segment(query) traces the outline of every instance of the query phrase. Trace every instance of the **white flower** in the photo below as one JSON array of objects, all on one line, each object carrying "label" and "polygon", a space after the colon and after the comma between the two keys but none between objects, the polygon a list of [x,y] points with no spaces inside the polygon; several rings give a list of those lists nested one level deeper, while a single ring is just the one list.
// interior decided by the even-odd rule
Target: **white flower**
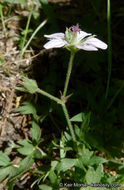
[{"label": "white flower", "polygon": [[67,27],[66,30],[65,34],[63,33],[56,33],[49,35],[44,35],[45,37],[49,39],[49,43],[48,41],[44,46],[45,49],[58,48],[64,47],[70,50],[73,49],[78,50],[80,49],[88,51],[97,51],[98,49],[99,48],[104,50],[107,49],[107,44],[106,44],[100,40],[95,37],[95,35],[90,34],[92,33],[87,33],[83,31],[80,29],[78,24],[75,26],[73,26],[68,29]]}]

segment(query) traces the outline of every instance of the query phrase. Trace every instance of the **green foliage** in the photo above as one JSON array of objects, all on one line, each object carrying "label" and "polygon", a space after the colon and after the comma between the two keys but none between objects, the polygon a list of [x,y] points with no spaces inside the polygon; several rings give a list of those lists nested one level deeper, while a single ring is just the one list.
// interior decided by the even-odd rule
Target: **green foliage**
[{"label": "green foliage", "polygon": [[28,169],[29,171],[29,169],[32,165],[34,161],[32,157],[32,155],[28,155],[30,156],[25,157],[19,164],[18,166],[14,166],[14,164],[11,168],[11,172],[10,172],[8,184],[17,179],[18,178],[20,178],[24,172],[25,173]]},{"label": "green foliage", "polygon": [[66,158],[65,159],[61,159],[60,164],[59,162],[56,168],[58,172],[63,171],[64,172],[70,169],[75,165],[76,159],[72,159]]},{"label": "green foliage", "polygon": [[18,151],[20,153],[24,155],[29,155],[33,153],[35,149],[35,148],[31,142],[31,141],[25,139],[17,142],[21,145],[23,146],[19,148]]},{"label": "green foliage", "polygon": [[24,139],[24,140],[17,141],[19,142],[17,143],[21,146],[19,148],[18,146],[18,151],[20,154],[29,156],[31,155],[35,158],[41,158],[45,156],[46,156],[46,154],[42,149],[38,147],[38,144],[42,141],[41,136],[41,131],[38,125],[34,122],[33,121],[31,130],[32,136],[32,141]]},{"label": "green foliage", "polygon": [[[33,163],[34,161],[32,157],[32,155],[30,155],[23,159],[19,164],[20,165],[15,165],[11,163],[9,158],[3,153],[0,153],[1,159],[0,175],[0,182],[3,181],[7,176],[8,178],[8,184],[10,189],[14,189],[13,188],[13,187],[15,180],[28,170]],[[11,185],[11,188],[10,187]]]},{"label": "green foliage", "polygon": [[22,114],[32,114],[34,117],[36,114],[36,109],[34,105],[32,103],[28,102],[23,102],[23,106],[21,106],[14,111],[19,112]]},{"label": "green foliage", "polygon": [[0,168],[0,182],[6,178],[10,173],[11,172],[12,166],[8,166],[6,167]]},{"label": "green foliage", "polygon": [[36,142],[37,143],[40,141],[41,137],[41,130],[38,124],[33,121],[32,124],[31,132],[32,136],[32,140]]},{"label": "green foliage", "polygon": [[52,187],[51,187],[47,185],[41,185],[40,184],[39,189],[44,190],[52,190]]},{"label": "green foliage", "polygon": [[5,154],[1,152],[0,153],[0,166],[7,166],[10,162],[10,158]]},{"label": "green foliage", "polygon": [[87,185],[88,184],[90,184],[95,183],[93,184],[97,183],[100,183],[101,179],[103,175],[103,166],[101,165],[99,165],[95,171],[94,168],[90,167],[87,172],[85,177]]},{"label": "green foliage", "polygon": [[85,114],[84,113],[80,113],[76,115],[71,118],[71,121],[76,122],[81,122],[85,120]]},{"label": "green foliage", "polygon": [[17,4],[26,5],[28,3],[26,2],[28,1],[24,0],[19,1],[21,0],[4,0],[4,2],[12,4]]}]

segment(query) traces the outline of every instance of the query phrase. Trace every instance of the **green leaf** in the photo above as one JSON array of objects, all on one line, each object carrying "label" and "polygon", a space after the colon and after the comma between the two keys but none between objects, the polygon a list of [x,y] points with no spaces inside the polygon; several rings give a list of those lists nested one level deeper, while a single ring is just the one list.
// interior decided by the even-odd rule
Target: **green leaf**
[{"label": "green leaf", "polygon": [[87,113],[83,115],[83,119],[81,127],[81,130],[86,131],[88,131],[90,122],[91,114],[91,112],[90,112],[88,113]]},{"label": "green leaf", "polygon": [[46,157],[46,153],[38,147],[37,147],[34,152],[33,154],[35,159],[36,158],[40,159],[44,157],[45,155]]},{"label": "green leaf", "polygon": [[57,177],[54,171],[52,170],[50,170],[49,177],[50,181],[52,184],[56,184],[57,182]]},{"label": "green leaf", "polygon": [[88,184],[90,184],[95,183],[93,184],[98,183],[99,183],[103,175],[103,166],[101,165],[99,165],[96,170],[96,172],[93,167],[90,167],[87,172],[85,177],[87,185]]},{"label": "green leaf", "polygon": [[94,157],[90,157],[92,158],[88,161],[88,165],[92,166],[93,165],[97,165],[107,162],[107,160],[101,157],[97,156],[92,156]]},{"label": "green leaf", "polygon": [[60,156],[61,160],[63,158],[65,158],[66,154],[67,150],[66,152],[64,145],[65,147],[65,137],[62,135],[60,142],[60,148],[61,146],[60,151]]},{"label": "green leaf", "polygon": [[63,171],[64,172],[70,169],[75,165],[76,161],[76,159],[64,158],[66,159],[62,159],[58,164],[56,168],[58,171]]},{"label": "green leaf", "polygon": [[8,166],[6,165],[10,164],[10,160],[8,156],[5,154],[1,152],[0,153],[0,166]]},{"label": "green leaf", "polygon": [[[9,174],[9,178],[10,180],[13,176],[17,176],[18,178],[19,170],[20,170],[19,165],[12,165],[11,170]],[[8,184],[10,182],[8,179]],[[12,179],[11,183],[13,181]],[[15,180],[15,179],[14,178],[14,180]]]},{"label": "green leaf", "polygon": [[85,124],[89,125],[91,112],[87,113],[84,113],[82,112],[72,117],[70,120],[74,122],[83,122],[83,125],[87,125]]},{"label": "green leaf", "polygon": [[91,146],[87,143],[87,139],[85,137],[85,132],[76,125],[74,125],[75,134],[76,134],[79,139],[80,142],[84,142],[82,143],[85,144],[90,150],[91,148]]},{"label": "green leaf", "polygon": [[7,166],[9,167],[0,168],[0,182],[4,180],[10,173],[11,171],[11,167],[13,166]]},{"label": "green leaf", "polygon": [[82,122],[83,121],[84,113],[80,113],[76,115],[71,118],[70,120],[74,122]]},{"label": "green leaf", "polygon": [[51,161],[51,169],[54,170],[59,162],[60,161],[53,160],[55,161]]},{"label": "green leaf", "polygon": [[36,92],[38,88],[36,81],[28,78],[27,77],[23,77],[23,84],[22,84],[27,91],[32,94]]},{"label": "green leaf", "polygon": [[41,130],[38,124],[34,121],[32,123],[31,133],[32,135],[32,140],[37,142],[38,143],[41,137]]},{"label": "green leaf", "polygon": [[24,146],[20,148],[18,148],[18,152],[22,154],[23,155],[28,155],[33,153],[34,150],[35,152],[35,147],[33,145],[31,141],[25,139],[17,142],[22,145]]},{"label": "green leaf", "polygon": [[25,102],[21,105],[23,106],[21,106],[14,111],[16,112],[20,112],[22,114],[33,114],[31,115],[36,116],[36,110],[35,105],[30,102]]},{"label": "green leaf", "polygon": [[5,0],[3,1],[11,4],[17,4],[26,5],[27,4],[26,0]]},{"label": "green leaf", "polygon": [[76,165],[76,167],[81,169],[82,170],[86,171],[85,166],[84,168],[84,163],[83,163],[81,158],[77,158],[79,159],[76,159],[75,167]]},{"label": "green leaf", "polygon": [[71,141],[72,139],[72,138],[68,132],[67,134],[66,130],[64,133],[66,141]]},{"label": "green leaf", "polygon": [[25,159],[24,159],[21,161],[19,165],[21,170],[23,171],[24,170],[25,171],[30,168],[30,167],[33,163],[34,161],[32,155],[27,156]]},{"label": "green leaf", "polygon": [[53,188],[47,185],[39,185],[40,190],[53,190]]},{"label": "green leaf", "polygon": [[10,173],[9,178],[9,182],[11,182],[16,179],[18,178],[29,169],[32,165],[34,161],[32,155],[27,156],[25,159],[22,160],[18,166],[18,167],[13,166],[13,167]]},{"label": "green leaf", "polygon": [[93,154],[93,151],[89,151],[89,149],[87,149],[84,145],[82,150],[82,147],[78,149],[79,153],[79,155],[81,155],[79,158],[79,159],[82,163],[82,164],[87,166],[90,159]]}]

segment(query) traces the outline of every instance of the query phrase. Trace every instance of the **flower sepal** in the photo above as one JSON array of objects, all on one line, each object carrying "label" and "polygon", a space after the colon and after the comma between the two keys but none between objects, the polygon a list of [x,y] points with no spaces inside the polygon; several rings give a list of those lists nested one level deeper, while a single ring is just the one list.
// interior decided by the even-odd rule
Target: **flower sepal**
[{"label": "flower sepal", "polygon": [[75,53],[79,51],[79,48],[78,48],[73,45],[69,46],[71,45],[68,46],[67,44],[64,48],[65,48],[69,51]]},{"label": "flower sepal", "polygon": [[74,44],[76,40],[76,35],[77,37],[76,33],[73,33],[70,29],[66,28],[65,34],[65,38],[68,43],[68,44],[72,45],[70,44]]}]

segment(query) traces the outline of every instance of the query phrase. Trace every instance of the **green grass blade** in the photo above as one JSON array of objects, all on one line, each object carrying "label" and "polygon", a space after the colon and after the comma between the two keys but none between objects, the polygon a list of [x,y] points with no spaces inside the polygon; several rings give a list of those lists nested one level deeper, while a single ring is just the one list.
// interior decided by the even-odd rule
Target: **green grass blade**
[{"label": "green grass blade", "polygon": [[107,84],[105,98],[107,99],[109,91],[110,82],[111,76],[112,62],[112,47],[111,32],[111,5],[110,0],[107,0],[107,18],[108,32],[108,75]]},{"label": "green grass blade", "polygon": [[36,29],[33,33],[32,35],[25,46],[22,51],[22,57],[24,53],[32,40],[36,34],[47,22],[47,20],[44,20]]}]

